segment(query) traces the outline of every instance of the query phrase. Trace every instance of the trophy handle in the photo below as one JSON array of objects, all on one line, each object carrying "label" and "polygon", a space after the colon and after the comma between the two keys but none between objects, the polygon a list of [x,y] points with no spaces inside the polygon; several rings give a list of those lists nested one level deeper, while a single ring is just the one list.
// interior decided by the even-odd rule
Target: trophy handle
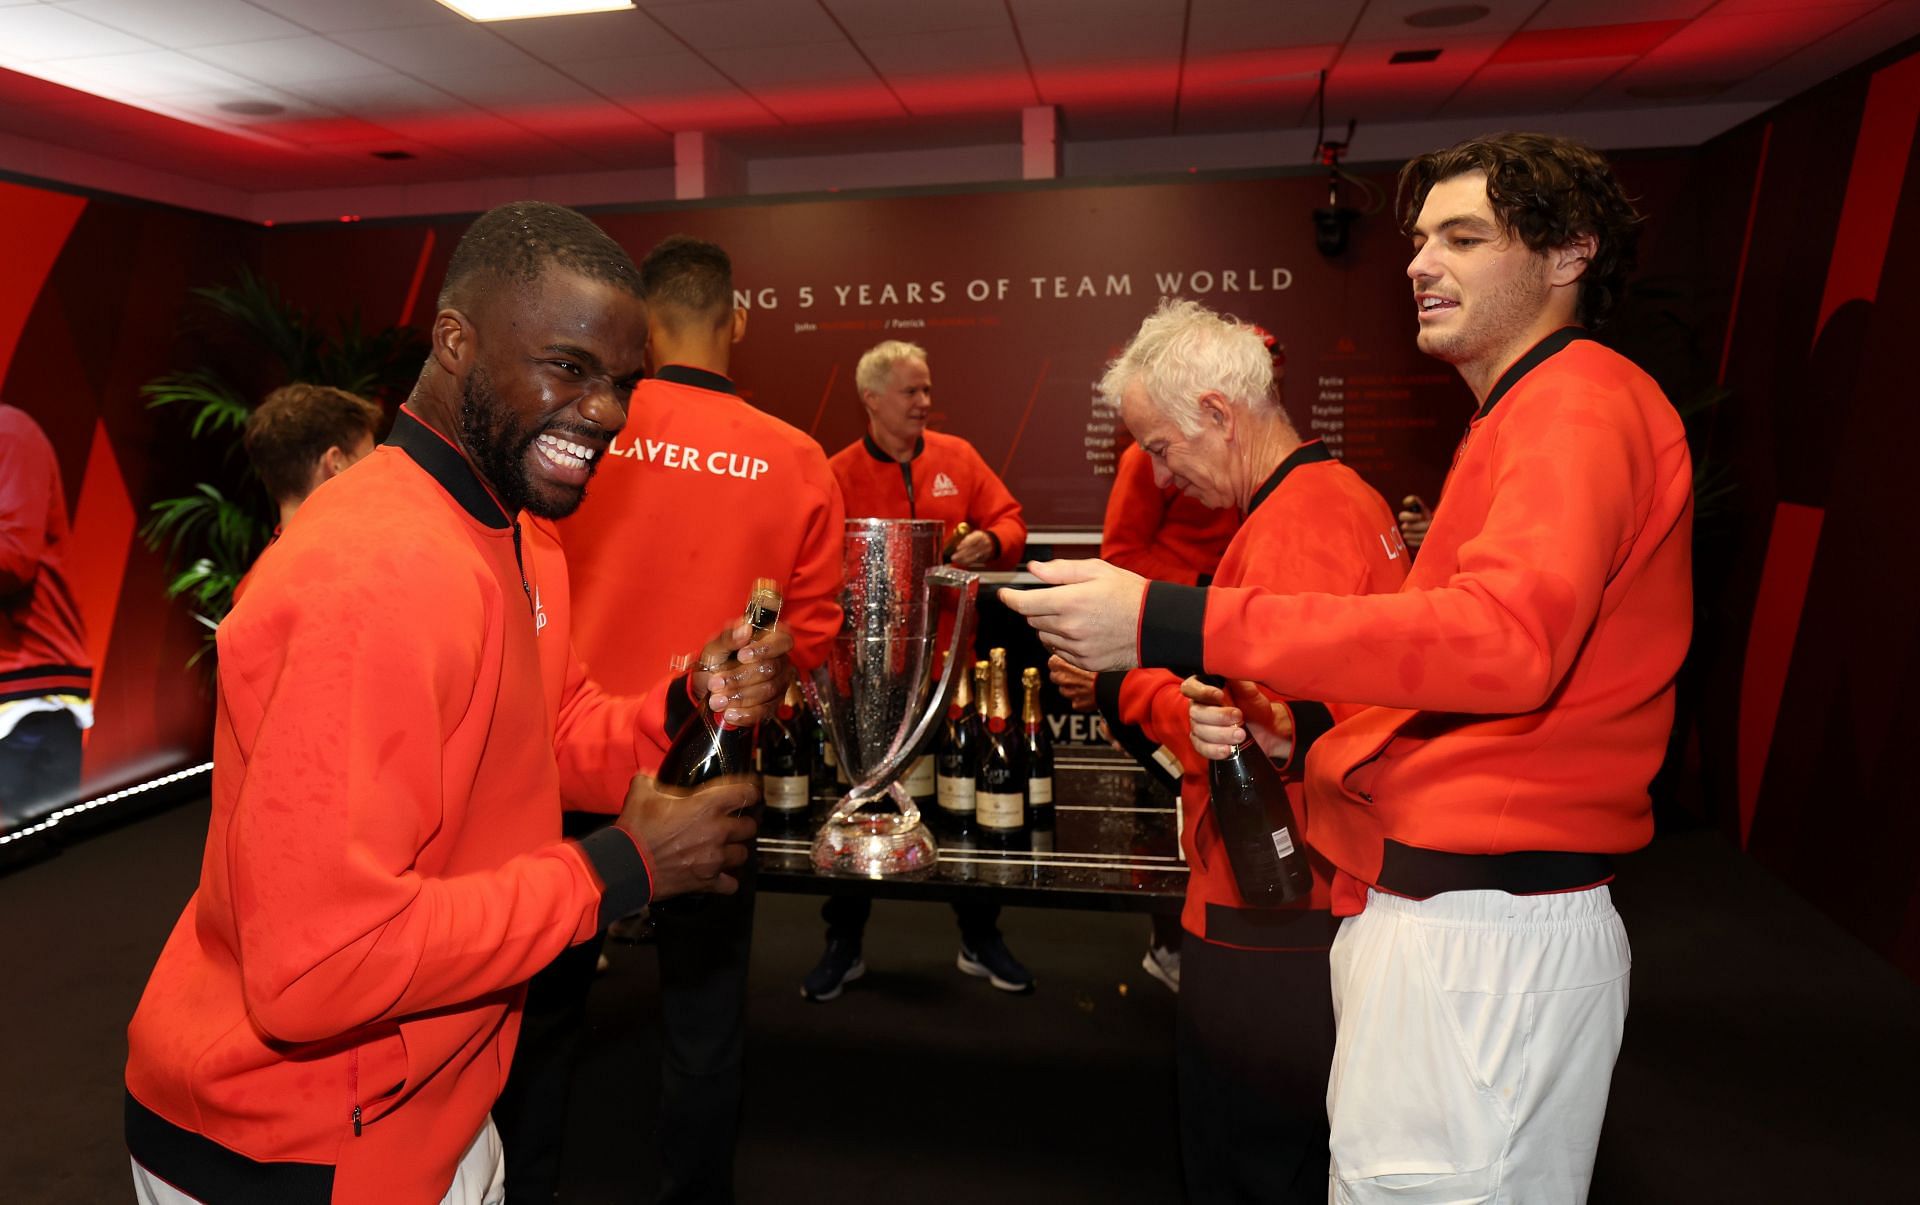
[{"label": "trophy handle", "polygon": [[[960,651],[971,647],[977,608],[979,574],[944,566],[926,570],[923,585],[929,603],[925,611],[932,633],[937,634],[945,617],[951,612],[952,622],[943,670],[925,700],[907,711],[886,755],[850,791],[831,816],[829,823],[846,821],[863,806],[890,794],[904,813],[917,818],[917,809],[903,790],[888,790],[928,741],[958,682],[958,673],[971,672],[971,661],[961,657]],[[923,682],[928,678],[924,661],[915,666],[914,681]],[[931,654],[931,639],[923,643],[920,658]]]}]

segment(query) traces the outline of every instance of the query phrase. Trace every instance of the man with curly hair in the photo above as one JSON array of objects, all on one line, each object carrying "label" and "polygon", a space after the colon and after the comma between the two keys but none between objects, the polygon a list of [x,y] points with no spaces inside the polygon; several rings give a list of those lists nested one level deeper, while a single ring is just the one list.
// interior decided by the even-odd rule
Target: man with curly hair
[{"label": "man with curly hair", "polygon": [[[1469,142],[1413,160],[1401,173],[1402,218],[1416,250],[1408,269],[1422,349],[1458,369],[1477,400],[1420,556],[1400,593],[1346,597],[1153,584],[1096,561],[1035,566],[1053,589],[1002,593],[1062,655],[1091,670],[1141,665],[1211,671],[1285,695],[1368,703],[1319,740],[1307,758],[1306,838],[1337,867],[1333,909],[1344,918],[1330,957],[1338,1035],[1328,1094],[1333,1201],[1584,1201],[1626,1016],[1630,949],[1609,895],[1610,856],[1641,848],[1653,835],[1648,785],[1662,759],[1672,718],[1674,679],[1690,638],[1691,467],[1681,421],[1653,380],[1589,336],[1621,295],[1639,219],[1601,155],[1563,138],[1514,133]],[[1249,733],[1274,748],[1273,716],[1236,688],[1237,706],[1193,706],[1194,748],[1218,758]]]}]

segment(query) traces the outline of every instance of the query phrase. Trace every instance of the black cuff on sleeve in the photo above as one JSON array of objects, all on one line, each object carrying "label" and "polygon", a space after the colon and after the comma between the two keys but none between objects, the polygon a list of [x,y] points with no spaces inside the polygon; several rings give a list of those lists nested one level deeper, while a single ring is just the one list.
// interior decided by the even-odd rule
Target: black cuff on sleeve
[{"label": "black cuff on sleeve", "polygon": [[1200,587],[1205,587],[1210,586],[1213,580],[1213,573],[1201,573],[1197,575],[1196,585]]},{"label": "black cuff on sleeve", "polygon": [[664,716],[665,734],[670,740],[696,715],[704,700],[697,702],[692,694],[691,675],[691,671],[673,680],[669,687]]},{"label": "black cuff on sleeve", "polygon": [[1003,551],[1003,546],[997,534],[990,530],[983,531],[992,543],[992,551],[987,561],[991,563],[999,560]]},{"label": "black cuff on sleeve", "polygon": [[645,908],[651,900],[652,888],[648,868],[633,837],[616,827],[608,827],[581,839],[579,845],[603,885],[598,921],[602,929],[615,920]]},{"label": "black cuff on sleeve", "polygon": [[1290,764],[1296,767],[1304,767],[1304,760],[1312,744],[1331,729],[1336,722],[1327,707],[1322,703],[1311,701],[1293,701],[1288,703],[1295,729],[1293,754]]},{"label": "black cuff on sleeve", "polygon": [[1144,600],[1139,638],[1138,661],[1142,667],[1164,668],[1185,675],[1202,672],[1204,668],[1204,628],[1208,590],[1201,587],[1190,587],[1162,581],[1149,582]]},{"label": "black cuff on sleeve", "polygon": [[1095,701],[1097,710],[1106,721],[1110,729],[1120,725],[1121,690],[1127,671],[1103,671],[1095,675]]}]

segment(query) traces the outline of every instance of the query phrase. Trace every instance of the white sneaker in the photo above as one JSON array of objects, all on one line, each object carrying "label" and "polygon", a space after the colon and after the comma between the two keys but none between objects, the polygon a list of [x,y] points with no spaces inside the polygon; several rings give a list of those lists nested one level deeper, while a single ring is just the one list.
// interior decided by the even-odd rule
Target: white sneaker
[{"label": "white sneaker", "polygon": [[1178,950],[1171,950],[1150,944],[1142,960],[1143,969],[1177,995],[1180,989],[1181,956]]}]

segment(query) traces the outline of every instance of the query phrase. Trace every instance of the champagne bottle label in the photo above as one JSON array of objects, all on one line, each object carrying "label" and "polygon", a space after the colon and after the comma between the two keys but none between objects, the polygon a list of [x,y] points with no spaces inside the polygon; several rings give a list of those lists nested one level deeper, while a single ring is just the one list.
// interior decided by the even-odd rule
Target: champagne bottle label
[{"label": "champagne bottle label", "polygon": [[923,755],[912,764],[904,778],[904,786],[909,795],[916,798],[922,798],[936,794],[934,758],[930,755]]},{"label": "champagne bottle label", "polygon": [[1282,828],[1272,833],[1272,840],[1277,856],[1283,859],[1293,854],[1295,846],[1288,829]]},{"label": "champagne bottle label", "polygon": [[1053,803],[1053,779],[1049,777],[1028,779],[1028,801],[1035,806],[1047,806]]},{"label": "champagne bottle label", "polygon": [[973,776],[959,777],[939,775],[937,779],[937,803],[943,809],[950,812],[972,814],[976,807],[976,784]]},{"label": "champagne bottle label", "polygon": [[791,812],[806,810],[809,803],[809,779],[804,775],[791,776],[763,776],[763,796],[766,807],[774,811]]},{"label": "champagne bottle label", "polygon": [[1022,794],[978,791],[976,795],[976,809],[977,821],[983,828],[1000,829],[1018,829],[1024,825],[1024,803]]}]

